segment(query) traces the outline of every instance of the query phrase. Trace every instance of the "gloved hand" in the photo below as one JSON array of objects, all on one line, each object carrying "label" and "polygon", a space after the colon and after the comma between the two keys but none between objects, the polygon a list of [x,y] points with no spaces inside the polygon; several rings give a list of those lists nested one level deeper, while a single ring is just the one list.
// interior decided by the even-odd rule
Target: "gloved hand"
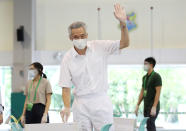
[{"label": "gloved hand", "polygon": [[61,117],[63,122],[67,122],[70,115],[70,108],[66,108],[66,106],[60,113]]},{"label": "gloved hand", "polygon": [[152,116],[156,116],[156,107],[153,106],[151,109],[151,111],[150,115]]},{"label": "gloved hand", "polygon": [[44,113],[42,119],[41,118],[41,123],[47,123],[47,114]]},{"label": "gloved hand", "polygon": [[136,116],[138,116],[138,113],[139,107],[140,106],[136,105],[135,112]]},{"label": "gloved hand", "polygon": [[23,114],[20,119],[21,121],[21,123],[24,127],[25,121],[25,116]]}]

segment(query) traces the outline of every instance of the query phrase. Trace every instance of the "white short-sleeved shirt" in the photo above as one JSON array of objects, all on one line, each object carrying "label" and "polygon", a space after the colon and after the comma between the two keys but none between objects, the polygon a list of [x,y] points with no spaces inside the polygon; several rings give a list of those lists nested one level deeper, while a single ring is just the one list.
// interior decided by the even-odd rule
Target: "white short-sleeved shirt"
[{"label": "white short-sleeved shirt", "polygon": [[60,76],[59,85],[60,87],[64,87],[71,88],[73,84],[74,88],[75,87],[73,91],[74,95],[79,96],[90,94],[94,93],[107,92],[108,87],[107,72],[107,59],[108,55],[115,54],[119,53],[120,49],[120,42],[119,40],[115,41],[107,40],[95,40],[93,41],[88,41],[87,44],[87,49],[85,55],[79,55],[74,48],[74,47],[69,50],[65,55],[61,63],[60,72]]}]

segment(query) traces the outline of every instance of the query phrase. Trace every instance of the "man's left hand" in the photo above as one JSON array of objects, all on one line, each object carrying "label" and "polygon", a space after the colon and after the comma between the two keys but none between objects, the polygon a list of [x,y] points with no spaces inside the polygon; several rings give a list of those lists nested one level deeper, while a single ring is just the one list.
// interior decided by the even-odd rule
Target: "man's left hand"
[{"label": "man's left hand", "polygon": [[156,116],[156,107],[154,105],[151,109],[151,111],[150,115],[152,116]]},{"label": "man's left hand", "polygon": [[115,8],[114,14],[117,20],[118,19],[121,23],[125,23],[125,22],[127,18],[126,12],[124,8],[122,7],[121,6],[121,5],[117,3],[117,4],[114,5],[114,10]]}]

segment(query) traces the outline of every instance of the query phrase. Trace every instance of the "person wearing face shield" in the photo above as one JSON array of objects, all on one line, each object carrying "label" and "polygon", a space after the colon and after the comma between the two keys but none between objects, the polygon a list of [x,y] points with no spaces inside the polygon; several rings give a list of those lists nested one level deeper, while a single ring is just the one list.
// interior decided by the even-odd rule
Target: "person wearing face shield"
[{"label": "person wearing face shield", "polygon": [[159,101],[161,89],[162,87],[162,81],[161,77],[158,73],[154,71],[154,68],[156,64],[156,60],[152,57],[148,57],[150,58],[146,58],[144,62],[144,69],[147,73],[143,78],[143,82],[141,91],[139,96],[137,105],[136,106],[135,113],[137,117],[138,113],[138,110],[141,102],[144,100],[144,117],[149,117],[149,119],[147,121],[147,130],[150,131],[156,131],[155,121],[158,116],[158,115],[160,108],[160,101]]},{"label": "person wearing face shield", "polygon": [[50,83],[47,79],[47,77],[43,72],[43,67],[40,63],[36,62],[34,63],[33,63],[29,66],[28,77],[29,81],[27,83],[26,88],[24,93],[26,97],[23,112],[21,118],[21,122],[24,126],[25,122],[26,124],[45,123],[49,123],[48,111],[50,106],[51,101],[52,89]]},{"label": "person wearing face shield", "polygon": [[128,30],[126,26],[126,18],[127,18],[125,10],[121,6],[120,4],[114,4],[115,12],[115,17],[119,20],[121,27],[121,40],[97,40],[87,41],[88,35],[86,31],[86,24],[82,22],[75,22],[70,25],[68,29],[70,38],[73,44],[73,48],[70,49],[64,56],[62,60],[60,73],[59,86],[62,87],[62,99],[64,103],[64,107],[61,112],[61,115],[63,122],[67,122],[70,115],[71,109],[71,98],[70,94],[72,85],[74,86],[73,92],[74,96],[74,101],[72,106],[73,118],[74,122],[80,123],[81,129],[83,131],[93,131],[93,127],[95,131],[100,131],[104,125],[113,123],[113,109],[111,101],[107,93],[108,87],[109,89],[107,78],[107,59],[109,55],[116,54],[120,52],[120,50],[129,46],[129,41]]}]

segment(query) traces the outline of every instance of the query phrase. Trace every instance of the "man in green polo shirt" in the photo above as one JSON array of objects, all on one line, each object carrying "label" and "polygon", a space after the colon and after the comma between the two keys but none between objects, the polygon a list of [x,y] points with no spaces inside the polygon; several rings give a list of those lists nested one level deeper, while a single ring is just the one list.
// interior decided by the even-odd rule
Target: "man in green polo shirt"
[{"label": "man in green polo shirt", "polygon": [[137,105],[136,104],[135,114],[138,115],[138,110],[141,102],[144,100],[144,117],[149,117],[149,119],[147,121],[147,130],[150,131],[156,131],[155,121],[158,115],[160,108],[160,101],[159,101],[161,89],[162,87],[162,82],[161,77],[158,73],[154,71],[154,68],[156,64],[156,60],[152,57],[151,57],[144,59],[144,69],[147,73],[143,78],[143,82],[141,91],[139,97]]}]

